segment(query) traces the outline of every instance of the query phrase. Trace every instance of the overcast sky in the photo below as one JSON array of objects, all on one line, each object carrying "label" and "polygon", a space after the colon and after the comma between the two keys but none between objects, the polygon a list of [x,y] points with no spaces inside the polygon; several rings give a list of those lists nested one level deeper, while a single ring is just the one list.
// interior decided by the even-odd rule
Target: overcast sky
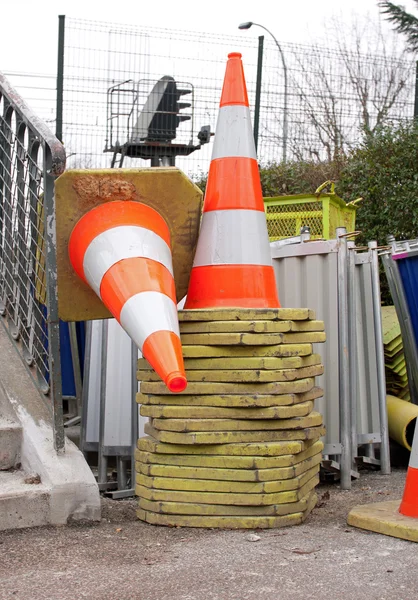
[{"label": "overcast sky", "polygon": [[[245,36],[262,34],[262,30],[254,27],[251,31],[238,32],[237,26],[241,22],[250,20],[265,25],[279,40],[300,43],[308,43],[310,39],[332,39],[334,33],[331,25],[325,26],[333,15],[342,17],[348,23],[353,16],[380,18],[376,0],[211,0],[120,0],[32,0],[0,0],[0,70],[53,74],[56,70],[58,14],[72,17],[142,26],[170,28]],[[400,0],[407,9],[414,11],[414,0]]]}]

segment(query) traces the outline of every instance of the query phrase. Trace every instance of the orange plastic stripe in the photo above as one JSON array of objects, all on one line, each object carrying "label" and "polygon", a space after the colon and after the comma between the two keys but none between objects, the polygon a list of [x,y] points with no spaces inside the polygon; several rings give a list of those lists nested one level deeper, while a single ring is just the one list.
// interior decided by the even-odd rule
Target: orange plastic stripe
[{"label": "orange plastic stripe", "polygon": [[276,308],[280,307],[276,286],[275,276],[273,267],[269,266],[245,265],[217,265],[196,267],[192,269],[185,309],[210,308],[224,307],[233,308]]},{"label": "orange plastic stripe", "polygon": [[234,209],[251,209],[264,212],[264,205],[257,160],[249,158],[228,157],[214,160],[211,161],[209,171],[203,211]]},{"label": "orange plastic stripe", "polygon": [[402,515],[412,517],[418,518],[418,469],[409,466],[407,473],[406,482],[403,496],[399,511]]},{"label": "orange plastic stripe", "polygon": [[[135,257],[122,260],[115,264],[107,271],[102,280],[100,288],[101,299],[106,306],[115,318],[119,320],[121,311],[126,301],[134,295],[146,291],[155,291],[160,292],[166,295],[176,302],[176,294],[174,280],[171,274],[165,266],[151,259],[140,257]],[[137,316],[141,319],[141,314]]]},{"label": "orange plastic stripe", "polygon": [[226,70],[220,102],[220,107],[227,105],[239,104],[242,105],[249,106],[248,96],[247,91],[243,67],[241,59],[242,55],[239,53],[236,52],[228,54],[228,61],[226,66]]},{"label": "orange plastic stripe", "polygon": [[179,338],[175,333],[163,330],[160,330],[148,336],[143,345],[142,350],[143,355],[159,374],[164,374],[163,377],[164,382],[170,391],[179,393],[185,389],[187,385],[187,381],[185,373],[181,342]]},{"label": "orange plastic stripe", "polygon": [[95,237],[107,230],[119,226],[129,225],[140,226],[149,229],[158,235],[170,246],[170,232],[167,223],[156,210],[142,203],[131,201],[115,201],[104,204],[92,209],[81,218],[75,226],[71,234],[69,242],[69,253],[71,262],[76,273],[84,273],[83,265],[84,255],[89,245]]}]

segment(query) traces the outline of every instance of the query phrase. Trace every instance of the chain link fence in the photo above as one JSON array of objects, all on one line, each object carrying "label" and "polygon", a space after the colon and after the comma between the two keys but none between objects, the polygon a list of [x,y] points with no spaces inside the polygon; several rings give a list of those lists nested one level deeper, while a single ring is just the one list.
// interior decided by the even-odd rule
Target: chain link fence
[{"label": "chain link fence", "polygon": [[[181,88],[188,87],[192,93],[181,100],[191,104],[190,108],[180,110],[179,114],[188,114],[191,118],[180,121],[173,144],[199,146],[198,133],[204,125],[214,132],[227,54],[238,49],[242,53],[253,119],[255,106],[259,41],[249,33],[241,36],[217,36],[213,34],[119,25],[65,18],[65,34],[63,42],[63,140],[67,150],[69,167],[100,168],[111,166],[112,155],[103,151],[113,148],[112,142],[125,143],[129,138],[128,122],[134,112],[143,111],[150,91],[161,78],[173,78]],[[287,160],[335,160],[360,142],[362,128],[371,131],[380,123],[412,117],[414,102],[415,64],[411,57],[379,33],[365,45],[363,32],[353,31],[350,36],[336,35],[332,48],[315,45],[280,44],[287,71],[287,83],[285,87],[283,63],[277,47],[267,34],[263,45],[261,93],[260,98],[258,152],[259,162],[264,165],[283,160],[283,148],[287,146]],[[207,173],[211,152],[211,141],[185,156],[177,156],[175,164],[195,179]],[[123,167],[149,166],[149,161],[137,156],[126,156]],[[113,103],[109,100],[109,90],[118,90],[118,94],[112,93]],[[283,138],[286,105],[286,141]],[[122,95],[122,88],[130,92]]]}]

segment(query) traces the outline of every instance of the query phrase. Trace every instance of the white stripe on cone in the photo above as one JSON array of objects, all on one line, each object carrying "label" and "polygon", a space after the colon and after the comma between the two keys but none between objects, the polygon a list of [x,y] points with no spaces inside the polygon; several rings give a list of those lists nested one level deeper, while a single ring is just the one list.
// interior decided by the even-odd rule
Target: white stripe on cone
[{"label": "white stripe on cone", "polygon": [[150,291],[146,292],[142,292],[133,296],[126,301],[120,313],[120,323],[125,330],[138,346],[141,351],[145,340],[153,333],[161,330],[170,331],[180,336],[179,330],[177,306],[169,297],[159,292]]},{"label": "white stripe on cone", "polygon": [[228,105],[220,108],[216,128],[216,132],[213,149],[212,160],[221,158],[234,157],[242,157],[256,159],[256,153],[250,115],[249,107],[241,105]]},{"label": "white stripe on cone", "polygon": [[240,209],[230,210],[219,210],[205,212],[200,231],[199,240],[193,265],[193,267],[226,264],[242,264],[272,266],[265,213],[261,211]]},{"label": "white stripe on cone", "polygon": [[141,257],[152,259],[162,264],[173,274],[172,257],[170,249],[164,240],[151,230],[137,226],[119,226],[107,230],[95,237],[89,245],[84,255],[83,266],[86,279],[94,291],[100,298],[100,287],[103,276],[116,263],[123,259]]},{"label": "white stripe on cone", "polygon": [[416,469],[418,469],[418,428],[416,428],[415,431],[412,445],[409,463],[409,467]]}]

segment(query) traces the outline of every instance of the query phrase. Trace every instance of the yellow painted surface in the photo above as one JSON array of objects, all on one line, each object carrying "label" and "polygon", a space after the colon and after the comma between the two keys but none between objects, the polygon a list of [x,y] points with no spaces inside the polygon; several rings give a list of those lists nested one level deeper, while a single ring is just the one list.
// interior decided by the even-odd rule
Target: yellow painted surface
[{"label": "yellow painted surface", "polygon": [[277,407],[290,405],[313,400],[322,397],[323,393],[322,388],[313,386],[310,390],[297,394],[283,394],[279,395],[273,394],[268,395],[262,394],[229,394],[225,395],[217,394],[206,395],[170,394],[152,394],[138,393],[136,399],[139,404],[148,405],[161,405],[197,407],[205,406],[214,407],[222,407],[259,409],[263,407]]},{"label": "yellow painted surface", "polygon": [[293,332],[289,333],[266,333],[262,334],[252,333],[214,333],[188,334],[181,334],[181,340],[184,345],[224,345],[253,346],[262,345],[264,346],[282,344],[288,344],[311,343],[325,342],[326,338],[325,332]]},{"label": "yellow painted surface", "polygon": [[315,505],[317,500],[315,492],[310,492],[309,494],[297,502],[293,502],[288,504],[281,504],[262,506],[241,506],[208,504],[184,502],[156,502],[142,498],[139,499],[139,507],[146,511],[164,514],[207,516],[215,515],[226,516],[281,516],[306,511],[310,506]]},{"label": "yellow painted surface", "polygon": [[313,402],[305,402],[288,406],[282,406],[267,408],[231,408],[209,407],[174,406],[142,405],[140,408],[140,414],[147,417],[171,419],[278,419],[286,419],[308,415],[313,409]]},{"label": "yellow painted surface", "polygon": [[311,444],[305,442],[303,446],[298,442],[293,442],[288,444],[289,448],[294,453],[277,456],[213,456],[205,454],[187,455],[181,454],[167,454],[144,451],[137,448],[135,451],[135,460],[145,464],[154,464],[193,467],[205,467],[219,469],[258,469],[259,471],[289,467],[295,466],[308,459],[321,453],[324,446],[322,441],[315,441]]},{"label": "yellow painted surface", "polygon": [[163,419],[155,418],[151,420],[151,424],[155,429],[165,431],[186,432],[209,432],[262,431],[298,429],[308,427],[317,426],[322,424],[322,415],[316,412],[312,412],[306,416],[287,419],[261,419],[257,420],[241,419]]},{"label": "yellow painted surface", "polygon": [[120,200],[129,200],[141,202],[157,210],[166,221],[170,229],[175,281],[178,301],[186,294],[199,229],[202,199],[202,192],[177,168],[135,168],[137,169],[69,170],[56,180],[55,186],[58,294],[59,315],[63,320],[72,321],[105,318],[110,316],[95,293],[77,277],[70,264],[68,254],[68,243],[71,232],[80,218],[91,209],[109,201]]},{"label": "yellow painted surface", "polygon": [[181,334],[192,333],[241,333],[245,332],[262,333],[269,333],[290,332],[292,327],[292,321],[272,321],[268,320],[250,321],[230,321],[188,321],[180,323],[180,330]]},{"label": "yellow painted surface", "polygon": [[189,345],[183,344],[183,358],[223,357],[283,357],[306,356],[312,354],[312,344],[278,344],[266,346],[229,346]]},{"label": "yellow painted surface", "polygon": [[183,433],[168,431],[157,430],[148,423],[144,426],[144,432],[159,441],[171,444],[183,444],[187,445],[208,444],[221,444],[242,443],[265,442],[300,440],[309,439],[309,436],[314,434],[315,427],[303,429],[266,431],[219,431]]},{"label": "yellow painted surface", "polygon": [[264,516],[207,516],[183,515],[161,514],[144,510],[140,508],[136,511],[139,519],[148,523],[155,525],[182,527],[214,528],[223,529],[254,529],[281,528],[300,524],[305,520],[309,513],[301,513],[301,512],[283,516],[272,517]]},{"label": "yellow painted surface", "polygon": [[208,492],[202,492],[178,490],[164,490],[152,488],[137,484],[135,490],[137,496],[143,498],[157,502],[163,501],[197,503],[223,505],[264,506],[268,505],[285,504],[299,501],[303,498],[318,485],[320,476],[316,475],[299,489],[268,494],[244,493]]},{"label": "yellow painted surface", "polygon": [[[323,364],[293,369],[269,370],[268,371],[254,370],[193,370],[187,373],[187,378],[189,382],[208,382],[243,383],[247,382],[254,383],[258,382],[263,383],[274,382],[293,381],[309,377],[313,377],[322,375],[324,371]],[[150,370],[137,370],[137,379],[142,382],[151,381],[162,381],[158,374]]]},{"label": "yellow painted surface", "polygon": [[301,475],[310,469],[320,464],[323,455],[320,453],[315,456],[301,462],[296,466],[260,470],[254,469],[231,469],[203,467],[193,467],[153,464],[136,462],[136,471],[149,477],[155,477],[210,480],[244,482],[269,482],[290,479],[297,477]]},{"label": "yellow painted surface", "polygon": [[219,320],[223,321],[236,320],[302,320],[315,319],[315,314],[313,310],[301,308],[260,309],[230,308],[213,308],[209,309],[179,310],[179,322],[192,321],[214,321]]},{"label": "yellow painted surface", "polygon": [[418,542],[418,519],[404,516],[399,513],[399,507],[401,503],[401,498],[400,500],[368,504],[354,507],[350,512],[347,519],[348,524],[359,528],[394,537],[414,542]]},{"label": "yellow painted surface", "polygon": [[418,406],[400,399],[391,395],[386,396],[387,401],[388,421],[389,434],[391,438],[410,451],[411,451],[411,445],[407,438],[408,427],[418,418]]},{"label": "yellow painted surface", "polygon": [[[186,390],[180,394],[176,394],[176,396],[184,395],[227,394],[278,394],[299,393],[307,391],[313,388],[315,382],[313,378],[307,378],[289,382],[253,383],[242,383],[192,382],[188,383]],[[141,393],[146,394],[167,394],[167,388],[163,382],[141,382]]]},{"label": "yellow painted surface", "polygon": [[[186,372],[203,369],[208,370],[226,369],[231,370],[252,370],[256,369],[271,370],[299,368],[309,366],[321,364],[322,360],[320,354],[312,354],[308,356],[280,358],[272,357],[247,357],[201,358],[186,358],[184,361]],[[138,359],[138,369],[151,369],[149,363],[144,359]]]}]

